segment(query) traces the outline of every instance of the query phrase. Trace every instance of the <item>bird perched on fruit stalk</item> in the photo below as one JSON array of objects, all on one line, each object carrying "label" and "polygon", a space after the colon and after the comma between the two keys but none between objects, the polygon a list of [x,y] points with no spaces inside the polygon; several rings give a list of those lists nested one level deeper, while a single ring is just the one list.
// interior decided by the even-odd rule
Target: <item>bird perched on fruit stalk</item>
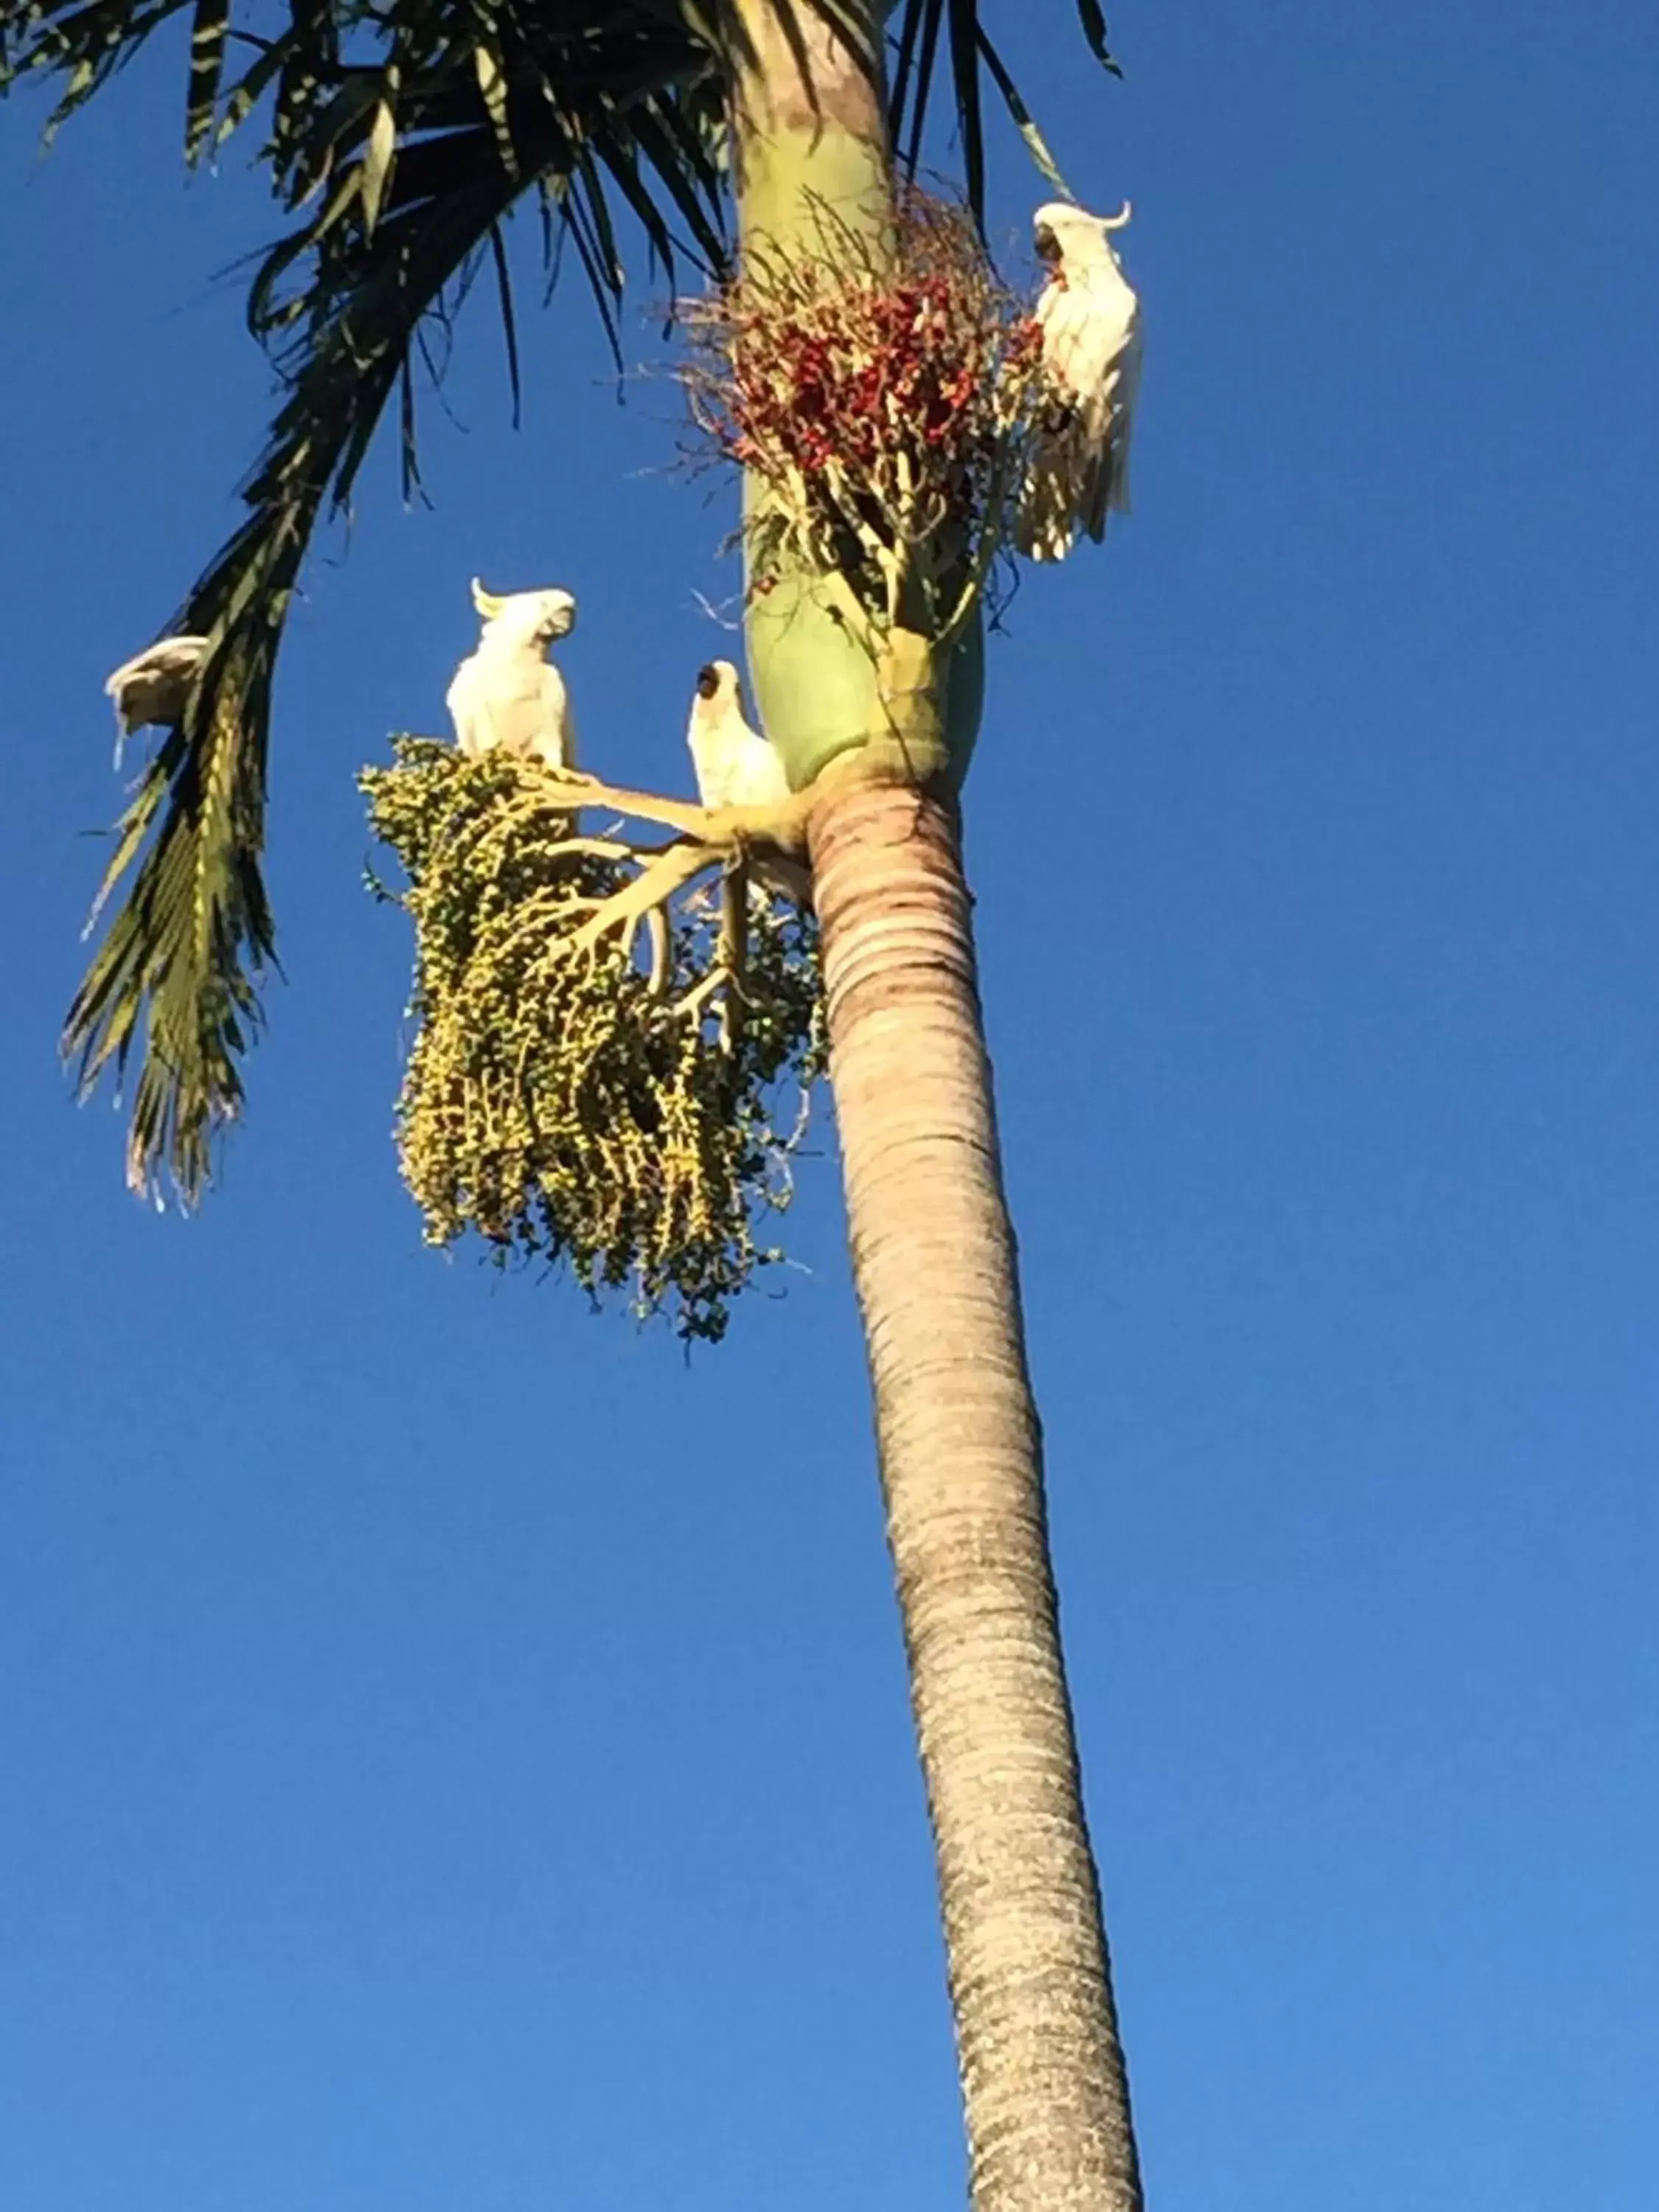
[{"label": "bird perched on fruit stalk", "polygon": [[474,605],[483,621],[478,646],[459,666],[446,696],[461,752],[476,757],[495,749],[559,769],[575,767],[577,738],[567,690],[560,672],[545,659],[548,645],[571,631],[575,617],[575,599],[567,590],[553,588],[502,596],[491,593],[475,578],[471,585]]},{"label": "bird perched on fruit stalk", "polygon": [[1129,509],[1128,459],[1133,414],[1139,380],[1142,343],[1138,299],[1124,276],[1109,234],[1129,221],[1128,204],[1115,217],[1097,217],[1076,206],[1054,202],[1038,209],[1033,220],[1036,249],[1051,271],[1036,306],[1043,361],[1055,394],[1049,415],[1039,426],[1023,499],[1018,534],[1020,549],[1038,561],[1065,558],[1080,530],[1097,543],[1103,536],[1109,511]]},{"label": "bird perched on fruit stalk", "polygon": [[717,660],[705,665],[698,673],[687,735],[701,804],[710,809],[732,805],[763,805],[779,804],[789,798],[789,785],[781,761],[769,743],[744,718],[738,672],[731,661]]},{"label": "bird perched on fruit stalk", "polygon": [[116,766],[119,767],[124,742],[145,726],[173,726],[182,720],[191,684],[209,643],[205,637],[187,634],[165,637],[118,666],[107,678],[104,689],[114,705],[117,720]]},{"label": "bird perched on fruit stalk", "polygon": [[[781,760],[766,738],[749,725],[744,714],[739,674],[733,664],[724,659],[708,663],[698,672],[687,734],[701,805],[711,811],[728,806],[777,807],[789,799],[791,791]],[[785,897],[806,908],[811,905],[811,874],[797,862],[775,856],[754,860],[750,890],[750,907],[764,908],[774,897]]]}]

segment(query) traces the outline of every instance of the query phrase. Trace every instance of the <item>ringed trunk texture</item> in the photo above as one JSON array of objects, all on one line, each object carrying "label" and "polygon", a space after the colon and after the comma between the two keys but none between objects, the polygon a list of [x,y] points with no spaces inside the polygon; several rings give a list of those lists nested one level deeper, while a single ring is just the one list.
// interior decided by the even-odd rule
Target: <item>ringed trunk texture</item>
[{"label": "ringed trunk texture", "polygon": [[832,779],[811,820],[816,901],[821,919],[836,1098],[856,1285],[866,1328],[883,1486],[937,1862],[976,2212],[1137,2212],[1142,2201],[1097,1876],[1085,1824],[1048,1545],[1039,1425],[1027,1374],[1012,1233],[1004,1194],[955,810],[915,789],[850,778]]}]

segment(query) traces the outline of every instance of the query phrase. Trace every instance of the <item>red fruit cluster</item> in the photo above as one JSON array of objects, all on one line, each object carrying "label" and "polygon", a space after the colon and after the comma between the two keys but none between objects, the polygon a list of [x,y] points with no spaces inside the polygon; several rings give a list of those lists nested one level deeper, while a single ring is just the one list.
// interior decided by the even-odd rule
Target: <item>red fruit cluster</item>
[{"label": "red fruit cluster", "polygon": [[868,476],[902,445],[939,450],[951,445],[989,369],[981,331],[963,315],[945,276],[935,275],[900,281],[884,292],[862,287],[820,298],[811,319],[787,322],[743,316],[733,336],[733,376],[722,441],[733,459],[747,464],[769,451],[811,476],[832,463],[853,476]]},{"label": "red fruit cluster", "polygon": [[734,462],[775,488],[777,524],[817,559],[847,563],[853,538],[864,547],[848,573],[872,600],[888,591],[895,568],[891,552],[936,544],[944,531],[956,549],[970,548],[981,531],[1000,529],[1044,388],[1040,327],[996,276],[966,210],[915,193],[902,211],[892,259],[827,228],[824,253],[751,252],[736,281],[714,291],[687,317],[691,342],[683,377],[702,450]]}]

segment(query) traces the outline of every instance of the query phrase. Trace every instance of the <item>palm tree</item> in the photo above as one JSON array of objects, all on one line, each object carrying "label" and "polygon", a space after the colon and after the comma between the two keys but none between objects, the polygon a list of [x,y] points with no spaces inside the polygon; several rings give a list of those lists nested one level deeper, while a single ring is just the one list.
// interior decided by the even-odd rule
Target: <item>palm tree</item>
[{"label": "palm tree", "polygon": [[[416,477],[412,368],[428,319],[446,315],[480,267],[492,272],[517,380],[503,219],[523,199],[538,204],[550,251],[568,241],[610,327],[621,285],[615,214],[626,209],[670,273],[688,252],[714,270],[726,263],[728,142],[739,234],[823,260],[892,252],[896,170],[914,169],[935,67],[948,52],[970,205],[982,199],[981,70],[1047,158],[970,0],[291,0],[285,24],[241,28],[228,0],[191,0],[185,149],[192,161],[258,123],[275,194],[296,220],[252,276],[248,319],[284,372],[284,398],[245,491],[247,517],[187,595],[171,628],[209,641],[198,678],[122,820],[105,894],[126,887],[68,1018],[83,1082],[137,1059],[128,1172],[140,1188],[166,1172],[191,1201],[206,1184],[212,1139],[242,1098],[237,1060],[259,1018],[257,984],[275,944],[261,874],[269,690],[289,599],[319,520],[347,501],[368,443],[396,398],[406,481]],[[787,557],[750,609],[750,659],[769,734],[805,789],[854,1267],[868,1340],[882,1479],[936,1853],[977,2212],[1130,2212],[1141,2200],[1097,1877],[1085,1826],[1048,1547],[1042,1468],[979,1000],[956,793],[978,709],[978,617],[946,635],[901,615],[876,657],[848,635],[843,579]],[[58,80],[53,126],[80,107],[185,0],[0,0],[0,89],[34,74]],[[1077,0],[1085,39],[1110,69],[1099,0]]]}]

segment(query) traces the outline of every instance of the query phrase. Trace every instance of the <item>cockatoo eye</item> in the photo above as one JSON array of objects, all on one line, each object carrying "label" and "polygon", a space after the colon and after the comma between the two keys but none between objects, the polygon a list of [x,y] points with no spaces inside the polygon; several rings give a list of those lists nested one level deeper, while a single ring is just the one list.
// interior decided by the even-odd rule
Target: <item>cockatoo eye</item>
[{"label": "cockatoo eye", "polygon": [[713,698],[720,688],[720,677],[718,670],[712,665],[706,665],[700,669],[696,680],[696,690],[700,696],[705,700]]}]

